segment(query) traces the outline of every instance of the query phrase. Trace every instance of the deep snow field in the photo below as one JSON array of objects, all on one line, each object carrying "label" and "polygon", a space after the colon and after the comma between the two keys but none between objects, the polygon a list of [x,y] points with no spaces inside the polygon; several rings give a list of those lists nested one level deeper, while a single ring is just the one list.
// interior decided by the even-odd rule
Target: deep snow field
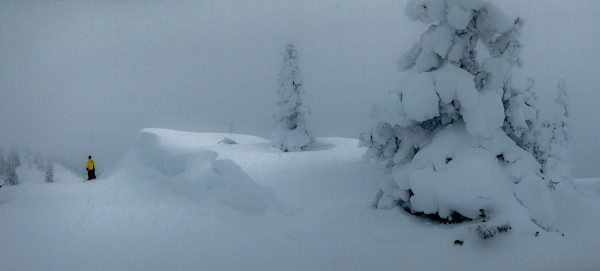
[{"label": "deep snow field", "polygon": [[[580,179],[553,192],[556,208],[555,233],[541,230],[537,238],[531,230],[516,229],[487,240],[480,239],[472,229],[478,222],[443,225],[410,215],[399,209],[377,210],[371,206],[383,177],[383,165],[361,160],[365,149],[358,147],[358,139],[318,138],[312,151],[284,153],[270,146],[270,141],[252,136],[231,134],[193,133],[154,129],[141,131],[133,147],[116,165],[94,181],[85,182],[59,165],[55,164],[55,183],[46,184],[42,173],[24,163],[18,170],[20,185],[0,187],[0,270],[312,270],[600,270],[600,179]],[[225,136],[237,141],[236,145],[218,144]],[[453,245],[455,239],[465,240],[463,246]]]}]

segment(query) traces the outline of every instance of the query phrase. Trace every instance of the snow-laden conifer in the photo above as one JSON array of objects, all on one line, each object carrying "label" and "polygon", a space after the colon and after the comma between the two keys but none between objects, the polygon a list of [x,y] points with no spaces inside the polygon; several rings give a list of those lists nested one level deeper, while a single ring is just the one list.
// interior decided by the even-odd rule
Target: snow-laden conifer
[{"label": "snow-laden conifer", "polygon": [[0,148],[0,179],[2,179],[2,177],[6,175],[6,161],[4,157],[4,152],[2,148]]},{"label": "snow-laden conifer", "polygon": [[14,159],[11,159],[7,161],[6,170],[6,174],[5,179],[6,177],[6,183],[10,184],[11,185],[16,185],[19,183],[19,179],[17,174],[16,171],[17,166]]},{"label": "snow-laden conifer", "polygon": [[572,176],[572,167],[571,160],[570,143],[572,139],[572,130],[570,122],[570,111],[566,85],[564,80],[560,80],[557,86],[557,94],[555,101],[556,110],[554,116],[552,124],[552,137],[550,138],[549,151],[549,155],[545,170],[547,177],[558,183],[566,180],[570,180]]},{"label": "snow-laden conifer", "polygon": [[53,183],[54,181],[54,169],[53,164],[52,162],[48,162],[45,167],[45,182],[48,183]]},{"label": "snow-laden conifer", "polygon": [[272,145],[280,149],[285,152],[290,151],[299,151],[308,149],[314,141],[311,131],[307,127],[306,122],[306,118],[309,113],[309,109],[303,104],[302,96],[304,95],[303,80],[301,76],[298,61],[298,54],[294,45],[290,44],[285,47],[282,67],[277,81],[278,85],[278,101],[277,103],[279,111],[274,115],[275,125],[272,135]]},{"label": "snow-laden conifer", "polygon": [[[512,85],[512,69],[521,66],[519,37],[524,23],[520,18],[512,19],[492,3],[479,0],[410,0],[405,11],[410,19],[428,24],[429,28],[412,47],[398,61],[401,70],[406,72],[406,79],[403,85],[375,104],[371,112],[372,124],[368,131],[360,135],[361,145],[368,147],[366,158],[386,161],[388,178],[381,186],[376,203],[379,208],[401,207],[414,214],[424,214],[446,220],[487,218],[504,223],[520,213],[529,213],[529,218],[518,220],[526,224],[529,220],[545,228],[551,227],[553,219],[553,201],[540,173],[540,165],[534,156],[535,127],[538,116],[532,79],[524,91]],[[480,61],[478,57],[478,44],[482,44],[489,56]],[[529,212],[515,212],[506,206],[519,206]]]}]

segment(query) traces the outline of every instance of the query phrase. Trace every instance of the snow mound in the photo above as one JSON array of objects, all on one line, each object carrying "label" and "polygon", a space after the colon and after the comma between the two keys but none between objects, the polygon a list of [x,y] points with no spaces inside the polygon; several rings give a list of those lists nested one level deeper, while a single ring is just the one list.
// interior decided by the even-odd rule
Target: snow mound
[{"label": "snow mound", "polygon": [[587,178],[585,179],[580,179],[572,180],[571,182],[575,190],[576,191],[580,194],[587,197],[592,198],[600,198],[600,178]]},{"label": "snow mound", "polygon": [[202,146],[205,142],[197,141],[194,133],[157,129],[144,129],[138,135],[135,146],[122,158],[117,167],[115,175],[121,174],[136,175],[143,179],[157,180],[166,183],[168,188],[173,190],[192,200],[212,200],[243,213],[254,214],[261,214],[268,210],[275,202],[273,190],[257,183],[235,163],[228,159],[218,159],[219,154]]}]

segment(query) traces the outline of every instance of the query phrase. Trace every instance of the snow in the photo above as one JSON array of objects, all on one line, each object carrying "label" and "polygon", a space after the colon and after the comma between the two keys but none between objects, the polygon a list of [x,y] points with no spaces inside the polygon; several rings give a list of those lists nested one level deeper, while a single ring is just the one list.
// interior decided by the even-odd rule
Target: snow
[{"label": "snow", "polygon": [[430,75],[425,73],[415,73],[404,90],[402,92],[402,106],[408,117],[417,121],[424,121],[430,119],[439,115],[439,99],[436,92]]},{"label": "snow", "polygon": [[454,28],[446,23],[440,23],[435,29],[431,41],[433,45],[434,52],[438,54],[441,58],[446,58],[447,55],[452,45],[452,40],[454,36],[455,30]]},{"label": "snow", "polygon": [[[364,149],[357,147],[357,139],[333,138],[317,138],[312,151],[283,153],[270,145],[270,141],[248,135],[209,133],[195,133],[146,128],[140,134],[135,144],[116,166],[94,181],[86,182],[55,164],[55,183],[46,184],[40,171],[25,164],[18,168],[21,184],[0,189],[0,270],[331,270],[388,270],[400,266],[408,270],[481,270],[482,266],[489,270],[593,270],[600,265],[596,250],[600,237],[596,232],[600,222],[600,179],[574,181],[575,190],[558,189],[552,193],[557,203],[555,227],[566,234],[541,231],[537,238],[534,229],[518,228],[489,240],[481,240],[470,228],[477,226],[479,222],[456,225],[442,225],[417,218],[398,209],[378,210],[369,206],[384,177],[381,165],[362,160]],[[453,162],[438,161],[435,166],[451,172],[453,163],[475,163],[482,167],[476,174],[489,174],[484,166],[491,165],[485,159],[460,161],[463,154],[456,154]],[[515,202],[499,200],[505,212],[519,212]],[[236,145],[217,144],[224,136],[236,140]],[[452,245],[455,239],[465,240],[463,246]],[[443,145],[448,154],[453,152],[453,145]],[[478,157],[475,152],[463,157]]]},{"label": "snow", "polygon": [[421,53],[423,49],[421,40],[419,41],[414,43],[410,49],[401,56],[398,60],[398,69],[401,71],[407,71],[413,68],[416,64],[416,62]]},{"label": "snow", "polygon": [[476,135],[487,136],[493,132],[493,131],[502,127],[504,123],[505,114],[501,96],[494,92],[485,90],[480,92],[478,102],[472,110],[464,110],[463,114],[464,120],[466,124],[466,128],[471,135]]},{"label": "snow", "polygon": [[505,84],[511,75],[511,67],[507,61],[501,58],[486,58],[483,63],[483,68],[488,74],[486,85],[486,89],[493,91],[502,96],[504,92],[503,88]]},{"label": "snow", "polygon": [[268,210],[275,202],[272,190],[255,182],[252,178],[242,171],[240,167],[229,159],[217,159],[219,153],[207,149],[197,142],[190,140],[189,136],[184,133],[174,133],[173,131],[156,129],[147,129],[140,132],[136,141],[136,147],[131,150],[118,165],[119,168],[139,168],[144,170],[136,172],[141,177],[167,181],[168,185],[186,191],[192,199],[203,200],[209,198],[213,198],[219,203],[241,212],[252,214],[259,214]]},{"label": "snow", "polygon": [[453,5],[449,10],[447,15],[448,23],[453,27],[458,30],[462,30],[465,29],[472,18],[472,11],[466,9],[460,6],[456,5]]},{"label": "snow", "polygon": [[441,60],[439,55],[435,53],[434,48],[435,43],[434,39],[435,39],[434,35],[435,31],[432,32],[433,27],[428,32],[423,34],[421,42],[422,46],[421,50],[412,50],[408,52],[416,52],[420,53],[416,59],[415,63],[415,67],[416,71],[421,72],[426,72],[436,68],[441,64]]},{"label": "snow", "polygon": [[534,175],[529,175],[522,178],[521,182],[517,184],[515,191],[515,195],[524,206],[527,207],[531,215],[531,219],[537,224],[543,227],[548,227],[549,225],[553,225],[554,215],[554,203],[549,193],[546,193],[547,189],[546,184],[538,177]]},{"label": "snow", "polygon": [[413,21],[419,20],[425,23],[429,23],[442,21],[445,17],[446,5],[446,1],[434,0],[412,0],[407,3],[405,14]]},{"label": "snow", "polygon": [[448,104],[452,102],[453,100],[458,99],[462,107],[467,110],[472,110],[478,101],[478,93],[474,83],[474,77],[464,70],[451,63],[448,63],[434,73],[435,82],[436,86],[436,90],[442,102]]},{"label": "snow", "polygon": [[453,6],[459,6],[465,9],[470,10],[479,10],[484,3],[483,0],[446,0],[448,5],[448,6],[452,7]]},{"label": "snow", "polygon": [[503,11],[493,4],[487,1],[481,9],[485,11],[484,15],[478,17],[477,22],[478,26],[482,29],[485,29],[485,33],[481,33],[485,36],[492,36],[495,34],[499,34],[504,33],[510,30],[513,26],[514,20],[504,13]]}]

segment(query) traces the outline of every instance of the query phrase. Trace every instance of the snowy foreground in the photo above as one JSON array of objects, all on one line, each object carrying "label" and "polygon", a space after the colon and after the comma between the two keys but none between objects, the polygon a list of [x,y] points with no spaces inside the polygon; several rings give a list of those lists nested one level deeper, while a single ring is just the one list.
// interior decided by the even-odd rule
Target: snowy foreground
[{"label": "snowy foreground", "polygon": [[[269,141],[251,136],[227,134],[204,134],[148,129],[141,132],[135,145],[114,168],[92,182],[84,182],[60,166],[55,165],[55,183],[45,184],[42,173],[23,164],[18,170],[21,185],[0,188],[0,270],[600,270],[600,179],[576,180],[573,191],[553,192],[556,204],[556,228],[565,234],[541,231],[538,236],[528,230],[516,229],[484,241],[471,230],[478,222],[455,225],[442,225],[412,216],[399,209],[377,210],[371,205],[383,179],[382,166],[361,160],[365,149],[359,148],[357,139],[317,138],[313,151],[286,153],[272,147]],[[235,140],[237,145],[218,144],[225,136]],[[465,240],[463,246],[453,245],[455,239]]]}]

